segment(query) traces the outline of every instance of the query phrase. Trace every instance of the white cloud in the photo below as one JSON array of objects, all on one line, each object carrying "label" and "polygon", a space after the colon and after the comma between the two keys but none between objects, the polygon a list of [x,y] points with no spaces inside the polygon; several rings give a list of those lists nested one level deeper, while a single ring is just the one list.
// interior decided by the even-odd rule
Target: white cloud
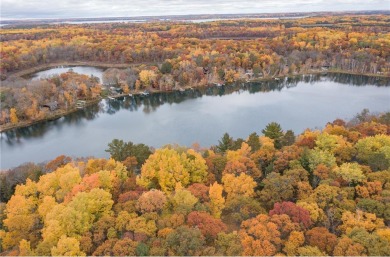
[{"label": "white cloud", "polygon": [[363,10],[390,10],[390,0],[280,0],[282,1],[274,0],[207,0],[133,0],[129,1],[117,0],[57,0],[53,1],[45,0],[1,0],[1,19],[20,18],[57,18],[80,17],[104,17],[127,16],[144,16],[151,15],[155,16],[164,15],[199,14],[247,13],[280,12],[322,11]]}]

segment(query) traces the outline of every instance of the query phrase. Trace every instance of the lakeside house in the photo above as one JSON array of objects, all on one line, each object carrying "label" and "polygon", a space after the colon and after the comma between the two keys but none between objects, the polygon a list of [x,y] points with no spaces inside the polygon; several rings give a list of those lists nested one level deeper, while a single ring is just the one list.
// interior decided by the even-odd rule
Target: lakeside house
[{"label": "lakeside house", "polygon": [[52,102],[50,102],[42,105],[42,108],[46,108],[50,110],[51,111],[56,111],[54,110],[58,109],[58,102],[56,101]]}]

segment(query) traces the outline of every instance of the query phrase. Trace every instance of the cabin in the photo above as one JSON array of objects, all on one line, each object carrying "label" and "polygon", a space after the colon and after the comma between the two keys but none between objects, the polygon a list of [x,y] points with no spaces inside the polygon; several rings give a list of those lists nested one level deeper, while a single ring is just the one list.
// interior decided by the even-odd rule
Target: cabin
[{"label": "cabin", "polygon": [[248,79],[252,79],[254,77],[254,73],[252,69],[247,69],[249,70],[246,70],[245,74],[245,78]]},{"label": "cabin", "polygon": [[58,102],[56,101],[52,102],[50,102],[43,105],[42,104],[42,108],[46,108],[50,110],[51,111],[56,111],[54,110],[58,109]]},{"label": "cabin", "polygon": [[85,107],[86,105],[86,101],[82,100],[78,100],[76,103],[76,107],[77,109],[81,109]]}]

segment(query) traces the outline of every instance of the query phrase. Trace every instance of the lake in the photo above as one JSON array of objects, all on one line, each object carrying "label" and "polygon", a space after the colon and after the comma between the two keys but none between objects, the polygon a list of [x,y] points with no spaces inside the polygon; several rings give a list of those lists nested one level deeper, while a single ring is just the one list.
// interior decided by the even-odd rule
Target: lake
[{"label": "lake", "polygon": [[71,69],[73,72],[90,76],[92,75],[99,78],[100,82],[102,82],[102,76],[104,69],[98,67],[82,66],[74,66],[70,67],[64,66],[60,66],[62,67],[57,67],[41,71],[38,72],[32,75],[28,76],[27,77],[33,80],[40,79],[45,79],[55,75],[57,75],[68,72]]},{"label": "lake", "polygon": [[109,142],[116,138],[157,147],[175,143],[188,146],[195,142],[205,147],[217,144],[222,135],[227,132],[235,138],[240,137],[246,138],[252,131],[261,134],[262,129],[271,121],[279,122],[284,130],[292,129],[297,135],[307,128],[323,128],[327,123],[339,118],[348,120],[367,107],[372,113],[390,111],[390,83],[388,79],[338,74],[327,75],[313,75],[276,81],[230,85],[182,92],[158,93],[144,97],[140,96],[111,100],[106,99],[95,105],[68,115],[57,120],[6,132],[1,134],[1,168],[4,169],[16,166],[28,161],[41,162],[50,160],[61,154],[78,157],[94,156],[99,157],[109,157],[105,150]]}]

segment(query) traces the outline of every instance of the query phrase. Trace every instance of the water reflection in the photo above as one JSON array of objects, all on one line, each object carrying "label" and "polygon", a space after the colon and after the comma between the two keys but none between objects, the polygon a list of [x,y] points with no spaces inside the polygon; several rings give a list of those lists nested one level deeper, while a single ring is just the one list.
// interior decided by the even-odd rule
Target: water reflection
[{"label": "water reflection", "polygon": [[75,112],[53,121],[39,123],[29,127],[11,130],[3,133],[2,141],[11,146],[20,143],[20,139],[38,138],[42,137],[49,131],[53,129],[61,130],[64,125],[83,126],[84,122],[98,118],[100,114],[104,113],[112,115],[123,109],[133,112],[137,112],[141,109],[145,115],[156,111],[159,107],[165,104],[178,104],[191,99],[201,98],[203,96],[224,96],[236,93],[248,92],[252,94],[260,92],[280,91],[286,88],[292,88],[297,86],[299,82],[314,83],[321,81],[331,81],[343,84],[358,86],[374,85],[379,87],[384,86],[389,86],[390,79],[373,77],[339,74],[319,75],[309,75],[286,78],[278,80],[273,80],[261,82],[245,83],[238,83],[229,85],[187,90],[183,92],[179,91],[168,92],[151,94],[147,96],[136,95],[131,97],[126,96],[118,99],[107,99],[103,100],[99,103]]}]

